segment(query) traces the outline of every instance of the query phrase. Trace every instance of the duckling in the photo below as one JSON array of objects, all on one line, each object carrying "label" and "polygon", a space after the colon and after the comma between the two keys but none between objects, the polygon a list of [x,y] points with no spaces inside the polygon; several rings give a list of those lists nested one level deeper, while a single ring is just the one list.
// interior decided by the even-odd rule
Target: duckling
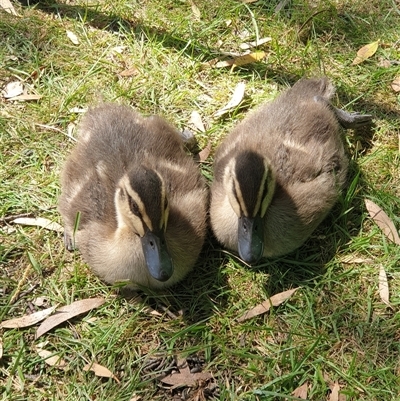
[{"label": "duckling", "polygon": [[[162,118],[158,116],[143,117],[128,106],[105,104],[87,111],[78,129],[78,142],[67,159],[61,173],[61,195],[59,201],[59,210],[65,223],[64,243],[68,250],[78,248],[93,272],[109,284],[126,280],[129,288],[145,287],[159,289],[172,285],[182,279],[193,267],[201,250],[205,238],[208,196],[204,180],[194,160],[184,152],[183,139],[177,131]],[[75,221],[79,221],[78,229],[74,231]]]},{"label": "duckling", "polygon": [[214,161],[214,181],[211,188],[210,220],[215,237],[226,247],[238,253],[242,260],[251,264],[261,257],[276,257],[289,253],[302,245],[329,212],[337,200],[345,184],[348,166],[348,161],[339,129],[339,123],[346,128],[358,127],[371,122],[371,116],[345,112],[331,105],[330,100],[334,93],[334,86],[325,78],[301,79],[290,89],[282,94],[274,101],[262,106],[238,124],[217,149]]}]

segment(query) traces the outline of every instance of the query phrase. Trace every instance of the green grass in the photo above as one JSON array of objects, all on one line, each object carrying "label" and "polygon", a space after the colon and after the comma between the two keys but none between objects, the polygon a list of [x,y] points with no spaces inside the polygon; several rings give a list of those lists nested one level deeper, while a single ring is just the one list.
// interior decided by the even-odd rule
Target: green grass
[{"label": "green grass", "polygon": [[[103,101],[115,101],[133,106],[144,114],[159,113],[180,128],[186,128],[193,109],[200,113],[208,131],[196,134],[201,148],[211,141],[213,150],[209,161],[201,166],[205,177],[212,179],[212,154],[224,136],[251,109],[269,99],[304,75],[328,75],[337,87],[337,106],[374,115],[374,128],[348,133],[346,139],[352,159],[347,192],[306,244],[292,254],[276,260],[264,260],[252,269],[243,265],[209,238],[195,271],[179,285],[161,293],[144,293],[142,303],[121,295],[99,281],[77,255],[64,252],[61,235],[33,227],[14,226],[15,232],[1,219],[0,254],[0,316],[2,321],[41,309],[31,302],[40,295],[46,297],[49,305],[65,305],[82,298],[103,296],[107,302],[99,308],[60,326],[35,341],[35,327],[20,329],[0,329],[3,351],[0,361],[0,393],[4,400],[109,400],[128,401],[139,395],[142,400],[191,399],[201,399],[201,389],[168,391],[155,377],[173,365],[176,354],[199,359],[202,370],[213,373],[215,386],[203,395],[212,400],[286,400],[299,385],[309,382],[308,400],[329,400],[329,381],[338,381],[347,400],[399,400],[400,302],[399,247],[389,242],[367,215],[363,199],[373,199],[400,227],[399,98],[389,85],[400,72],[400,66],[379,67],[379,59],[399,60],[398,32],[400,12],[397,2],[390,0],[293,1],[278,14],[273,13],[278,1],[258,1],[249,5],[226,1],[194,1],[202,13],[199,21],[194,16],[190,2],[174,0],[149,1],[53,2],[49,0],[25,7],[15,4],[19,17],[0,12],[0,88],[14,80],[23,80],[29,91],[43,96],[38,102],[11,102],[0,98],[0,216],[4,219],[27,212],[61,222],[56,207],[59,194],[59,171],[74,142],[65,134],[78,122],[81,114],[70,111]],[[247,30],[250,40],[271,35],[272,41],[265,46],[266,60],[234,70],[207,68],[206,63],[228,52],[239,52],[240,35]],[[267,314],[239,324],[236,319],[274,294],[298,286],[302,287],[290,300]],[[234,87],[243,80],[247,84],[244,106],[216,120],[212,114],[227,103]],[[48,366],[34,349],[40,342],[68,362],[66,371]],[[380,38],[382,44],[372,58],[357,66],[350,65],[360,47]],[[378,291],[378,266],[384,265],[389,279],[391,310],[380,299]],[[121,383],[82,370],[91,361],[107,367],[117,376]],[[76,33],[81,44],[75,45],[67,38],[66,29]],[[344,263],[349,255],[364,259],[365,263]],[[117,74],[131,67],[137,72],[126,78]],[[149,314],[148,305],[161,313],[161,317]]]}]

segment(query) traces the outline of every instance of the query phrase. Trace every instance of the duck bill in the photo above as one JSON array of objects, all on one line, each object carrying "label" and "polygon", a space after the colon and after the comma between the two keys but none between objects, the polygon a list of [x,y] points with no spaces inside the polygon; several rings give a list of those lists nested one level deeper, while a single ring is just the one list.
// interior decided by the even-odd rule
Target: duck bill
[{"label": "duck bill", "polygon": [[238,251],[241,259],[248,263],[253,263],[259,260],[263,253],[264,242],[263,241],[263,228],[261,216],[257,216],[253,218],[243,216],[238,219]]},{"label": "duck bill", "polygon": [[158,281],[165,282],[173,275],[173,264],[167,249],[163,233],[158,236],[149,230],[147,229],[146,233],[141,239],[142,246],[148,270],[151,276]]}]

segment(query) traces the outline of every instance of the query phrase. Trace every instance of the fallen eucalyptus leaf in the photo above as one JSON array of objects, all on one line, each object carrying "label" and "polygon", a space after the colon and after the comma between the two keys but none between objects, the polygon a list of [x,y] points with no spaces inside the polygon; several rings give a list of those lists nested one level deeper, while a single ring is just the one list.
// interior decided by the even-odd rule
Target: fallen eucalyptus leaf
[{"label": "fallen eucalyptus leaf", "polygon": [[305,383],[294,390],[291,394],[293,396],[302,399],[307,399],[308,387],[308,382],[306,381]]},{"label": "fallen eucalyptus leaf", "polygon": [[83,368],[84,371],[93,371],[96,376],[101,377],[111,378],[115,380],[118,383],[120,383],[119,379],[107,368],[99,364],[95,363],[86,364]]},{"label": "fallen eucalyptus leaf", "polygon": [[43,320],[53,313],[56,308],[55,306],[34,313],[17,318],[12,319],[4,321],[0,324],[0,328],[21,328],[28,327],[37,323]]},{"label": "fallen eucalyptus leaf", "polygon": [[46,218],[42,218],[40,217],[36,218],[22,217],[23,218],[18,218],[13,220],[12,223],[21,225],[36,226],[47,229],[48,230],[59,232],[63,232],[63,228],[61,225]]},{"label": "fallen eucalyptus leaf", "polygon": [[386,271],[382,265],[380,265],[379,272],[379,294],[381,299],[386,305],[391,306],[389,300],[389,288]]},{"label": "fallen eucalyptus leaf", "polygon": [[377,205],[373,202],[365,198],[365,204],[368,211],[371,217],[382,231],[389,240],[399,245],[400,245],[400,238],[398,233],[394,224],[387,214]]},{"label": "fallen eucalyptus leaf", "polygon": [[191,114],[189,122],[189,124],[193,125],[196,128],[200,131],[203,132],[205,132],[205,128],[203,123],[202,120],[201,116],[197,111],[193,111]]},{"label": "fallen eucalyptus leaf", "polygon": [[64,322],[72,318],[89,311],[100,306],[105,302],[105,298],[91,298],[73,302],[69,305],[58,308],[55,314],[44,321],[39,327],[36,332],[36,339],[50,330]]},{"label": "fallen eucalyptus leaf", "polygon": [[257,62],[261,60],[265,57],[266,53],[262,51],[258,51],[258,52],[251,53],[231,59],[218,62],[215,65],[216,68],[231,67],[232,67],[233,70],[235,67],[244,65]]},{"label": "fallen eucalyptus leaf", "polygon": [[42,97],[41,95],[31,94],[24,94],[8,98],[9,101],[32,101],[41,99]]},{"label": "fallen eucalyptus leaf", "polygon": [[40,348],[36,348],[36,351],[40,357],[42,357],[45,363],[51,366],[53,366],[62,369],[66,367],[67,366],[67,362],[53,352]]},{"label": "fallen eucalyptus leaf", "polygon": [[211,379],[213,376],[209,373],[205,372],[201,372],[191,373],[186,360],[179,360],[178,365],[179,373],[172,373],[163,378],[159,380],[164,383],[172,386],[171,390],[178,387],[191,387],[195,386],[198,381],[205,381]]},{"label": "fallen eucalyptus leaf", "polygon": [[375,54],[378,48],[379,44],[379,40],[376,41],[368,44],[362,47],[358,50],[357,55],[354,60],[353,59],[352,65],[357,65],[361,63]]},{"label": "fallen eucalyptus leaf", "polygon": [[292,296],[299,288],[299,287],[293,289],[282,292],[274,295],[269,299],[251,309],[238,319],[238,322],[243,322],[250,319],[254,317],[265,313],[269,311],[272,306],[277,306],[281,304]]},{"label": "fallen eucalyptus leaf", "polygon": [[260,46],[271,41],[273,39],[270,37],[264,37],[266,38],[261,38],[257,41],[255,41],[247,43],[243,43],[239,46],[243,50],[248,50],[252,48]]},{"label": "fallen eucalyptus leaf", "polygon": [[197,21],[200,21],[201,19],[201,14],[200,10],[196,4],[195,4],[193,0],[190,1],[191,5],[191,8],[194,16]]},{"label": "fallen eucalyptus leaf", "polygon": [[211,142],[208,142],[205,148],[202,149],[198,154],[199,162],[204,162],[208,157],[211,151]]},{"label": "fallen eucalyptus leaf", "polygon": [[18,16],[17,12],[16,12],[14,7],[10,1],[11,0],[0,0],[0,7],[3,8],[6,12],[15,16]]},{"label": "fallen eucalyptus leaf", "polygon": [[392,81],[391,85],[392,89],[397,93],[398,92],[400,92],[400,76],[398,76]]},{"label": "fallen eucalyptus leaf", "polygon": [[236,87],[232,96],[228,103],[221,109],[215,112],[213,116],[217,117],[221,116],[234,108],[239,105],[242,100],[244,96],[245,90],[245,84],[244,82],[240,82]]}]

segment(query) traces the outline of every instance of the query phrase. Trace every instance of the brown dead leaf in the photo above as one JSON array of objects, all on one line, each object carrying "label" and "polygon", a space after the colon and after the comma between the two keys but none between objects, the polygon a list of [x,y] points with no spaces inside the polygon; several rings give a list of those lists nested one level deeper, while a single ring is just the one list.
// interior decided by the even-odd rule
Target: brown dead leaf
[{"label": "brown dead leaf", "polygon": [[137,75],[139,72],[139,71],[136,67],[133,67],[126,69],[117,74],[122,77],[128,77]]},{"label": "brown dead leaf", "polygon": [[18,15],[13,6],[10,0],[0,0],[0,7],[4,9],[6,12],[15,16],[19,16]]},{"label": "brown dead leaf", "polygon": [[63,228],[61,225],[46,218],[42,218],[40,217],[36,218],[22,217],[23,218],[18,218],[13,220],[12,223],[22,225],[35,226],[47,229],[48,230],[59,232],[63,232]]},{"label": "brown dead leaf", "polygon": [[195,4],[193,0],[191,0],[190,3],[191,3],[191,7],[193,14],[195,18],[195,20],[200,21],[201,19],[201,14],[200,10],[196,4]]},{"label": "brown dead leaf", "polygon": [[58,368],[63,369],[67,366],[67,362],[53,352],[40,348],[36,348],[36,350],[39,356],[43,358],[44,362],[51,366],[53,366]]},{"label": "brown dead leaf", "polygon": [[96,376],[101,377],[111,378],[115,380],[118,383],[120,383],[119,379],[107,368],[99,364],[95,363],[91,363],[84,366],[83,369],[85,371],[93,371]]},{"label": "brown dead leaf", "polygon": [[340,386],[338,382],[335,382],[329,385],[331,392],[329,396],[329,401],[339,401],[339,396]]},{"label": "brown dead leaf", "polygon": [[1,336],[0,338],[0,360],[2,359],[3,353],[3,342]]},{"label": "brown dead leaf", "polygon": [[191,114],[189,121],[189,124],[193,125],[193,126],[201,132],[205,132],[205,127],[202,120],[201,116],[198,111],[193,111]]},{"label": "brown dead leaf", "polygon": [[354,60],[353,59],[352,65],[357,65],[361,63],[375,54],[378,48],[379,44],[379,40],[376,41],[368,44],[362,47],[358,50],[357,55]]},{"label": "brown dead leaf", "polygon": [[374,260],[370,258],[364,258],[358,257],[354,255],[346,255],[340,259],[342,263],[349,264],[369,264],[373,263]]},{"label": "brown dead leaf", "polygon": [[307,399],[308,388],[308,384],[307,380],[304,384],[294,390],[291,394],[292,395],[295,397],[302,399]]},{"label": "brown dead leaf", "polygon": [[247,4],[253,3],[259,0],[241,0],[242,3]]},{"label": "brown dead leaf", "polygon": [[56,307],[51,307],[34,313],[17,318],[12,319],[4,321],[0,324],[0,328],[22,328],[31,326],[43,320],[53,313]]},{"label": "brown dead leaf", "polygon": [[41,324],[37,330],[36,335],[36,339],[50,330],[62,323],[74,317],[87,312],[102,305],[106,300],[103,298],[91,298],[74,302],[71,304],[57,309],[56,314],[55,314],[47,319]]},{"label": "brown dead leaf", "polygon": [[397,93],[398,92],[400,92],[400,76],[397,76],[393,81],[391,84],[392,89]]},{"label": "brown dead leaf", "polygon": [[255,52],[251,53],[231,59],[218,62],[215,65],[216,68],[231,67],[232,67],[232,71],[235,67],[257,62],[261,60],[265,57],[266,53],[262,51],[257,51],[259,52]]},{"label": "brown dead leaf", "polygon": [[142,399],[142,397],[138,395],[133,395],[129,401],[141,401]]},{"label": "brown dead leaf", "polygon": [[228,103],[222,108],[214,113],[214,116],[217,117],[221,116],[236,107],[240,104],[244,96],[245,90],[245,84],[244,82],[240,82],[235,88],[232,96]]},{"label": "brown dead leaf", "polygon": [[281,304],[292,296],[299,288],[299,287],[293,289],[282,292],[274,295],[269,299],[251,309],[238,319],[238,322],[242,322],[250,319],[254,317],[265,313],[269,311],[272,306],[277,306]]},{"label": "brown dead leaf", "polygon": [[398,233],[394,224],[387,214],[377,205],[373,202],[365,198],[365,204],[368,211],[371,217],[382,231],[388,239],[396,244],[400,245],[400,238]]},{"label": "brown dead leaf", "polygon": [[24,94],[9,98],[8,97],[8,101],[32,101],[41,99],[42,97],[41,95],[31,94]]},{"label": "brown dead leaf", "polygon": [[243,43],[239,46],[243,50],[248,50],[252,48],[260,46],[271,41],[273,39],[270,37],[264,37],[266,38],[261,38],[258,40],[251,42],[247,43]]},{"label": "brown dead leaf", "polygon": [[386,271],[382,265],[380,265],[379,272],[379,294],[381,299],[386,305],[391,306],[389,300],[389,288]]},{"label": "brown dead leaf", "polygon": [[205,162],[205,161],[208,157],[211,151],[211,142],[209,141],[206,146],[206,147],[201,150],[198,154],[199,162]]},{"label": "brown dead leaf", "polygon": [[178,360],[178,365],[179,373],[173,373],[159,380],[164,383],[172,386],[171,389],[179,387],[191,387],[195,386],[198,381],[206,381],[214,377],[210,373],[204,372],[191,373],[186,360]]}]

